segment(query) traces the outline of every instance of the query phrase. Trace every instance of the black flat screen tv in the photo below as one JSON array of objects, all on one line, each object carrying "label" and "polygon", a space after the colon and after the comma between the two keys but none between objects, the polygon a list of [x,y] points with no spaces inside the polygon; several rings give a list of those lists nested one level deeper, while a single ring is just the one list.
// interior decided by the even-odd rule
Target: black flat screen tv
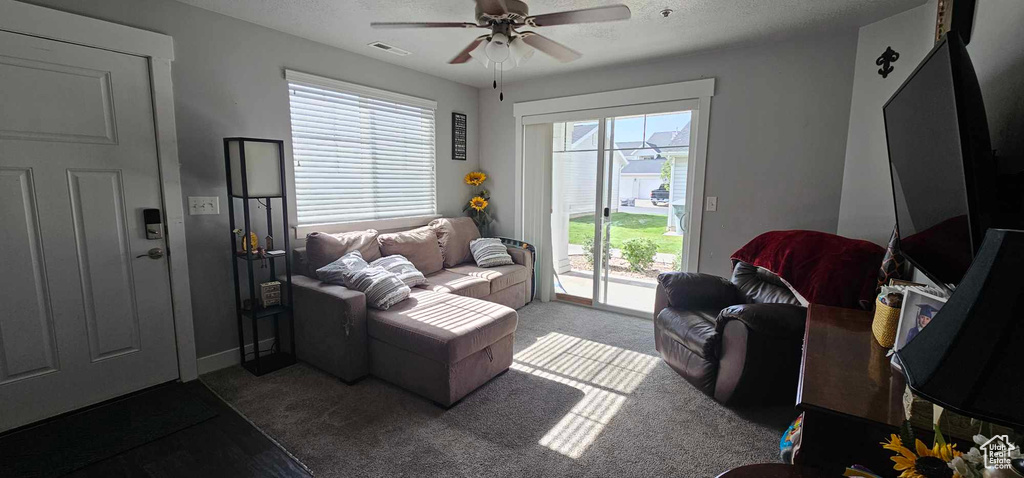
[{"label": "black flat screen tv", "polygon": [[903,252],[912,264],[941,286],[951,289],[962,279],[980,245],[986,230],[992,226],[997,175],[980,87],[972,64],[960,37],[951,31],[927,56],[883,107],[895,211]]}]

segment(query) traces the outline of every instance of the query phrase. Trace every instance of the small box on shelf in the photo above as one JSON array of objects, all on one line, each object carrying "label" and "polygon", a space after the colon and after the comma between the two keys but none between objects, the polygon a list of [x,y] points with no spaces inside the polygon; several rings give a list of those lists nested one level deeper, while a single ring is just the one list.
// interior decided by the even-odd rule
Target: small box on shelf
[{"label": "small box on shelf", "polygon": [[281,304],[281,283],[278,281],[272,281],[268,282],[260,283],[260,300],[262,307],[266,308],[267,307]]}]

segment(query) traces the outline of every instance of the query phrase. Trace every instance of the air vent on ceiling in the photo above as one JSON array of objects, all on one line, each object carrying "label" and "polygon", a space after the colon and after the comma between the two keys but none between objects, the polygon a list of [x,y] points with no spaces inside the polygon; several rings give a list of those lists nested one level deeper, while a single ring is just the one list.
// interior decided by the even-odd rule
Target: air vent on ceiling
[{"label": "air vent on ceiling", "polygon": [[405,56],[410,54],[410,52],[404,50],[384,43],[377,41],[368,44],[368,46],[384,51],[401,56]]}]

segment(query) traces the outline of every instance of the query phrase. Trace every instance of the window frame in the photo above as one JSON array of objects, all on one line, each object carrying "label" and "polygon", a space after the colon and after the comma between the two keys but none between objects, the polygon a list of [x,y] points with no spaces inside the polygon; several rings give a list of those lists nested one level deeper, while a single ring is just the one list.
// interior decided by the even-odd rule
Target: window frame
[{"label": "window frame", "polygon": [[[290,173],[289,184],[291,188],[290,206],[293,212],[295,234],[297,239],[303,239],[308,233],[317,232],[338,233],[371,229],[390,230],[421,226],[441,216],[438,212],[437,157],[437,101],[324,77],[296,71],[285,69],[284,74],[289,97],[289,145],[291,156],[288,168]],[[434,214],[369,220],[304,224],[298,224],[298,199],[295,190],[295,173],[294,146],[292,142],[293,126],[290,108],[291,102],[291,83],[297,83],[380,100],[388,101],[421,108],[429,109],[433,112],[434,128]]]}]

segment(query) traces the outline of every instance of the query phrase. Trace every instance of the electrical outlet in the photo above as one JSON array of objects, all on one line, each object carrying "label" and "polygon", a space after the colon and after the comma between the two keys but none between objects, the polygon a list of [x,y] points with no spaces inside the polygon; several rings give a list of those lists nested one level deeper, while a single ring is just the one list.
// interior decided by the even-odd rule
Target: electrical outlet
[{"label": "electrical outlet", "polygon": [[717,197],[709,196],[706,200],[706,211],[713,212],[717,211]]},{"label": "electrical outlet", "polygon": [[189,196],[189,215],[216,215],[220,213],[219,206],[219,197],[197,197]]}]

